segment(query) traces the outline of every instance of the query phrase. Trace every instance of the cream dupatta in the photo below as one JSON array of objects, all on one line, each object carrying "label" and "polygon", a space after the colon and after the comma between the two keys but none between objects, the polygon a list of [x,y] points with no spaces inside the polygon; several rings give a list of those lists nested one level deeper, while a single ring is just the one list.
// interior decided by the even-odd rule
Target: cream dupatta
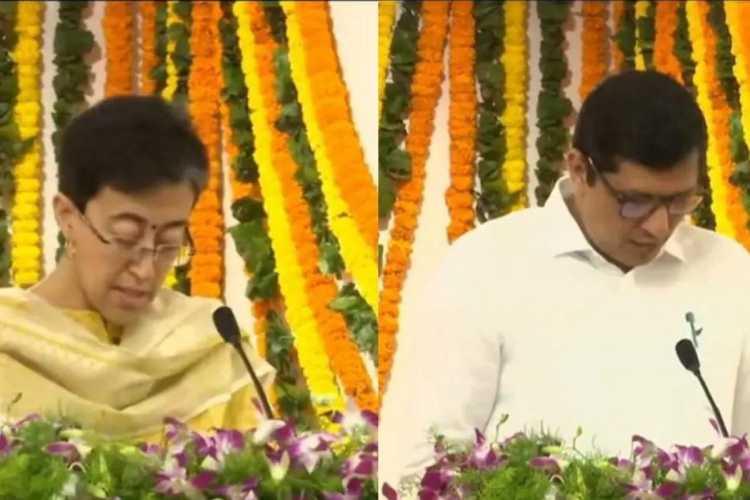
[{"label": "cream dupatta", "polygon": [[[62,311],[47,303],[31,292],[18,289],[0,289],[0,412],[11,418],[19,418],[34,412],[53,417],[67,417],[90,429],[115,437],[140,437],[160,433],[165,416],[187,421],[208,409],[228,402],[233,394],[251,384],[250,378],[236,352],[220,338],[212,322],[212,311],[221,304],[214,300],[185,296],[167,289],[161,290],[148,310],[133,324],[126,326],[119,345],[105,344]],[[270,386],[274,375],[273,368],[246,343],[246,351],[255,370],[265,387]],[[10,404],[20,392],[21,397],[16,403]]]}]

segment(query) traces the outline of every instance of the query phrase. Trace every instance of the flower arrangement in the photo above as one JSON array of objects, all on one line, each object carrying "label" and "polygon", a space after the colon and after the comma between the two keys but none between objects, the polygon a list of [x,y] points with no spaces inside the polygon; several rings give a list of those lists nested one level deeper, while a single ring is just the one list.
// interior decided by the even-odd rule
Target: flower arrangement
[{"label": "flower arrangement", "polygon": [[248,432],[229,429],[216,429],[207,434],[194,432],[178,421],[166,418],[164,440],[160,443],[140,443],[110,439],[62,422],[31,415],[17,422],[6,422],[0,426],[0,498],[29,499],[94,499],[98,498],[139,499],[208,499],[247,500],[260,498],[299,499],[323,498],[333,500],[376,497],[377,457],[377,416],[367,412],[360,414],[331,414],[340,429],[335,433],[301,429],[289,421],[267,420]]},{"label": "flower arrangement", "polygon": [[[493,442],[477,431],[473,444],[451,443],[441,437],[436,438],[434,464],[428,468],[421,478],[407,479],[402,486],[401,494],[418,493],[420,499],[429,499],[559,499],[742,499],[750,497],[750,448],[746,437],[719,438],[714,444],[704,447],[676,445],[669,449],[661,449],[644,437],[633,436],[630,456],[626,458],[583,453],[575,447],[575,438],[570,446],[565,445],[558,439],[547,434],[517,433],[502,441]],[[398,498],[399,494],[391,485],[385,484],[382,493],[390,500]]]}]

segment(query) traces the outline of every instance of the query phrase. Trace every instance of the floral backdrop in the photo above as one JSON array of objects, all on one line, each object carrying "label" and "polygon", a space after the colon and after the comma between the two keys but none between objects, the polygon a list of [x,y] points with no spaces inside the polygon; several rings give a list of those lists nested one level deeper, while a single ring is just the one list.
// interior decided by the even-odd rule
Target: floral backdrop
[{"label": "floral backdrop", "polygon": [[380,390],[385,391],[405,314],[449,243],[484,222],[527,206],[543,204],[563,169],[563,156],[569,144],[577,106],[603,77],[628,69],[654,69],[670,75],[692,91],[706,118],[709,133],[708,164],[710,195],[694,214],[693,223],[718,232],[750,247],[750,169],[747,162],[750,139],[750,32],[741,24],[750,14],[750,3],[739,1],[637,1],[473,2],[453,1],[417,2],[408,0],[379,2],[379,212],[380,224],[379,377]]},{"label": "floral backdrop", "polygon": [[[45,175],[45,147],[55,150],[60,130],[92,102],[91,90],[95,77],[103,77],[103,97],[124,94],[156,94],[187,109],[210,158],[209,185],[200,196],[189,224],[196,251],[188,265],[171,271],[166,285],[196,296],[226,298],[228,252],[237,252],[244,263],[247,300],[244,313],[251,316],[257,349],[279,370],[272,398],[283,415],[309,418],[353,404],[362,410],[377,410],[378,400],[374,369],[377,359],[376,189],[352,115],[349,92],[342,71],[329,3],[323,1],[309,2],[116,1],[99,4],[84,1],[46,2],[28,1],[0,3],[0,233],[0,286],[30,287],[51,270],[45,265],[44,218],[49,205],[44,192],[54,180]],[[100,41],[89,28],[93,9],[102,9]],[[50,74],[54,99],[46,99],[42,74]],[[44,46],[52,47],[52,67],[43,68]],[[51,144],[44,144],[45,127],[51,128]],[[56,14],[52,31],[48,15],[53,6]],[[52,123],[43,123],[43,116],[51,111]]]}]

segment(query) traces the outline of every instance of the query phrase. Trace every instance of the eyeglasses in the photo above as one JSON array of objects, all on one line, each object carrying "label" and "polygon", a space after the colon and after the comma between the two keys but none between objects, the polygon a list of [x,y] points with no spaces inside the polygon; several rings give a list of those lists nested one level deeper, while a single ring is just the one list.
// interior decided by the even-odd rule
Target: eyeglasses
[{"label": "eyeglasses", "polygon": [[118,258],[131,263],[137,263],[147,256],[152,256],[154,260],[155,265],[159,267],[167,267],[174,265],[179,267],[187,264],[194,253],[194,246],[191,238],[189,232],[185,230],[184,242],[179,245],[166,244],[158,245],[154,248],[140,246],[138,241],[129,241],[116,238],[108,239],[101,234],[84,214],[79,211],[79,215],[86,225],[99,240],[106,245],[110,245],[115,252]]},{"label": "eyeglasses", "polygon": [[596,175],[601,179],[603,184],[620,205],[620,216],[627,219],[642,219],[648,217],[660,206],[666,206],[670,215],[677,216],[684,216],[694,211],[702,201],[703,195],[699,192],[682,193],[670,196],[661,196],[646,194],[626,194],[614,188],[606,178],[597,168],[590,157],[586,157],[588,164]]}]

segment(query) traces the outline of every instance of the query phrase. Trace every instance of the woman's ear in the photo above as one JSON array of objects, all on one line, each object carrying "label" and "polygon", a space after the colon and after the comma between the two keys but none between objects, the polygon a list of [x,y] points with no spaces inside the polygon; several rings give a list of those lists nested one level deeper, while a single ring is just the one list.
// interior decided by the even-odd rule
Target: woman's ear
[{"label": "woman's ear", "polygon": [[72,226],[73,219],[77,214],[77,209],[71,200],[61,193],[57,193],[53,199],[53,208],[56,221],[66,240],[69,241],[72,239]]}]

